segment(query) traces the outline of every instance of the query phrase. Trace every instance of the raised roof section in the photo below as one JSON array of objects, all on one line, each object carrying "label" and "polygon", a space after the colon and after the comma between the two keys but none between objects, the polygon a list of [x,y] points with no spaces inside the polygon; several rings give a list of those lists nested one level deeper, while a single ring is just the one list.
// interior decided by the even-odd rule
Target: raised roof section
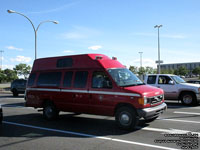
[{"label": "raised roof section", "polygon": [[116,60],[111,59],[107,56],[102,54],[81,54],[83,55],[79,55],[63,56],[57,57],[41,58],[34,61],[34,65],[33,66],[32,71],[53,70],[58,69],[65,69],[69,68],[73,69],[78,68],[116,68],[124,68],[124,66]]}]

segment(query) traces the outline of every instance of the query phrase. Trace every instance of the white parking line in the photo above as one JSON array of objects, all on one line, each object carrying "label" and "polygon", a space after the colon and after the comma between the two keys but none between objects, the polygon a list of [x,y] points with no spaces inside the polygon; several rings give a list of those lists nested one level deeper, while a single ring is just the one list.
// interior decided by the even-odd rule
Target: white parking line
[{"label": "white parking line", "polygon": [[174,129],[172,128],[168,129],[164,129],[156,128],[144,127],[146,128],[137,128],[143,130],[152,131],[164,133],[175,134],[188,134],[186,133],[197,134],[199,138],[200,136],[200,132],[193,132],[185,130]]},{"label": "white parking line", "polygon": [[93,138],[105,140],[117,142],[130,144],[135,145],[137,145],[147,147],[162,149],[169,150],[177,150],[179,149],[172,148],[161,146],[154,145],[150,144],[143,143],[131,141],[118,139],[110,138],[108,137],[98,136],[87,134],[75,132],[69,131],[60,130],[56,129],[47,128],[35,126],[23,124],[13,122],[3,121],[3,123],[13,125],[25,127],[37,129],[48,131],[56,132],[61,133],[75,135],[80,136]]},{"label": "white parking line", "polygon": [[171,121],[180,122],[189,123],[193,123],[200,124],[200,121],[193,121],[185,120],[171,119],[167,119],[161,118],[157,120]]},{"label": "white parking line", "polygon": [[200,113],[190,112],[184,112],[174,111],[173,113],[179,114],[183,114],[194,115],[200,115]]}]

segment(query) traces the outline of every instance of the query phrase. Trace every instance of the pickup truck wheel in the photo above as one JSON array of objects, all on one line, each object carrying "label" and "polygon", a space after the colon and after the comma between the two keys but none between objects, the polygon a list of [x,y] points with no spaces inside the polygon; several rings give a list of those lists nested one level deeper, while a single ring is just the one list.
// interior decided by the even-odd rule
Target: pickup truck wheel
[{"label": "pickup truck wheel", "polygon": [[59,112],[54,105],[54,104],[50,102],[46,102],[44,106],[43,113],[44,118],[48,120],[53,120],[57,118],[59,114]]},{"label": "pickup truck wheel", "polygon": [[116,112],[115,116],[115,120],[118,127],[125,130],[133,130],[137,125],[139,120],[135,112],[132,108],[128,107],[120,107]]},{"label": "pickup truck wheel", "polygon": [[196,99],[193,93],[186,92],[182,94],[181,97],[181,101],[183,105],[189,105],[196,104]]}]

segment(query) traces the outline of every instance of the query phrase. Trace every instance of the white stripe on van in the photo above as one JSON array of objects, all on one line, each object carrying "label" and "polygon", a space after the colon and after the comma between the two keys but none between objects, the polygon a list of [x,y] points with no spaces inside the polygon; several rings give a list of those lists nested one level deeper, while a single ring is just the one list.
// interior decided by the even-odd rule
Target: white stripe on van
[{"label": "white stripe on van", "polygon": [[72,90],[60,89],[56,89],[40,88],[27,88],[27,91],[44,91],[59,92],[66,92],[79,93],[83,93],[98,94],[113,95],[128,96],[133,96],[140,97],[140,94],[131,93],[115,92],[99,91],[95,91],[79,90]]}]

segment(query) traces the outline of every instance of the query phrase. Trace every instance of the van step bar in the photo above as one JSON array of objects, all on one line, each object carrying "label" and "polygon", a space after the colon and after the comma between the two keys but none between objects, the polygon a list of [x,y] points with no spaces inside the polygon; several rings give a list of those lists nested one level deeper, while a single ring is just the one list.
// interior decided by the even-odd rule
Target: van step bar
[{"label": "van step bar", "polygon": [[40,112],[44,110],[43,109],[39,109],[36,111]]}]

